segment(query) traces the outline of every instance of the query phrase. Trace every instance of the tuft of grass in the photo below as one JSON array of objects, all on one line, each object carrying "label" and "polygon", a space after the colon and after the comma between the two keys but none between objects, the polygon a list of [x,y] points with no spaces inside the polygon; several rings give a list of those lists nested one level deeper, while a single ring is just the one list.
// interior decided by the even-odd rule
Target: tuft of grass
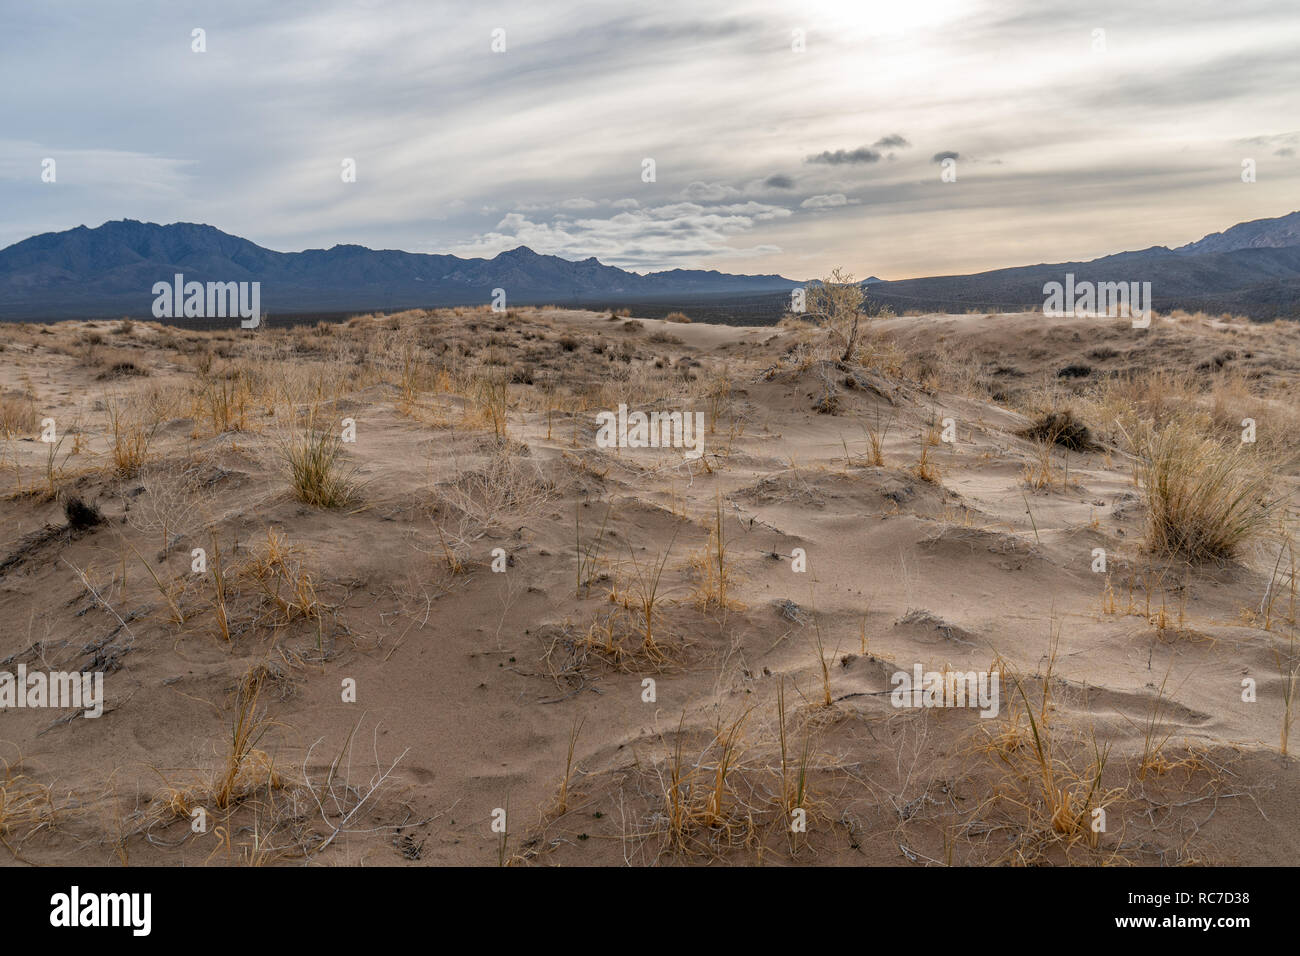
[{"label": "tuft of grass", "polygon": [[[987,752],[996,755],[1013,773],[1002,797],[1025,813],[1028,830],[1052,842],[1060,842],[1067,851],[1080,843],[1096,849],[1101,834],[1092,830],[1093,811],[1113,804],[1125,794],[1123,788],[1105,788],[1102,781],[1110,756],[1110,745],[1100,746],[1094,732],[1090,747],[1079,752],[1053,728],[1054,704],[1052,700],[1053,673],[1059,638],[1059,627],[1053,626],[1038,706],[1033,706],[1019,677],[1008,675],[1021,701],[1019,709],[1014,698],[1008,704],[1004,731],[990,738]],[[1027,737],[1018,714],[1022,713],[1029,726]]]},{"label": "tuft of grass", "polygon": [[497,370],[485,370],[476,383],[476,395],[479,415],[492,429],[495,437],[499,440],[505,439],[507,432],[508,388],[508,377]]},{"label": "tuft of grass", "polygon": [[787,823],[796,809],[807,809],[809,753],[809,737],[805,734],[801,753],[797,765],[792,763],[787,732],[786,710],[784,690],[784,676],[779,680],[777,696],[777,710],[781,758],[780,805],[782,815]]},{"label": "tuft of grass", "polygon": [[885,462],[883,452],[884,442],[893,419],[886,421],[885,425],[881,428],[878,412],[875,427],[864,426],[869,444],[868,464],[877,467],[883,467]]},{"label": "tuft of grass", "polygon": [[217,808],[225,810],[255,790],[263,781],[270,789],[279,786],[281,782],[271,758],[263,751],[256,749],[256,745],[269,727],[267,719],[257,709],[266,672],[264,668],[252,667],[242,677],[236,690],[229,749],[223,774],[214,789],[214,801]]},{"label": "tuft of grass", "polygon": [[732,573],[727,566],[728,544],[725,539],[719,495],[715,503],[715,520],[710,531],[709,541],[705,550],[691,557],[691,563],[697,577],[697,582],[693,590],[695,604],[702,611],[713,607],[724,611],[731,608],[740,608],[739,602],[728,597],[728,589],[732,579]]},{"label": "tuft of grass", "polygon": [[8,438],[33,434],[38,430],[39,418],[32,397],[18,398],[0,395],[0,436]]},{"label": "tuft of grass", "polygon": [[589,589],[591,583],[597,577],[602,544],[609,518],[612,511],[612,504],[607,507],[600,529],[596,536],[584,544],[581,533],[580,506],[575,503],[575,538],[577,558],[577,568],[575,597]]},{"label": "tuft of grass", "polygon": [[917,462],[913,467],[913,473],[920,479],[932,484],[939,484],[940,472],[938,467],[932,459],[930,449],[939,443],[939,430],[937,425],[931,425],[922,437],[920,454]]},{"label": "tuft of grass", "polygon": [[214,593],[213,606],[219,630],[224,640],[229,644],[231,640],[231,635],[226,603],[226,590],[225,574],[221,562],[221,553],[215,532],[211,532],[210,572],[212,577]]},{"label": "tuft of grass", "polygon": [[1023,466],[1022,477],[1026,485],[1035,490],[1050,489],[1055,474],[1054,445],[1050,440],[1040,440],[1035,443],[1035,458]]},{"label": "tuft of grass", "polygon": [[556,811],[557,815],[564,815],[568,809],[569,786],[572,775],[574,754],[578,737],[586,718],[576,718],[569,739],[565,773],[562,783]]},{"label": "tuft of grass", "polygon": [[333,433],[315,430],[310,423],[307,428],[293,438],[283,452],[289,471],[290,483],[296,497],[305,504],[324,509],[341,508],[357,499],[359,490],[354,471],[347,469],[343,461],[343,448],[341,439]]},{"label": "tuft of grass", "polygon": [[159,420],[147,421],[140,417],[129,418],[123,405],[117,401],[110,401],[107,406],[112,443],[110,450],[115,475],[120,478],[128,478],[136,476],[147,460],[150,446],[160,426]]},{"label": "tuft of grass", "polygon": [[675,531],[667,547],[657,560],[643,567],[629,547],[629,552],[637,578],[632,590],[634,604],[639,617],[643,641],[642,650],[650,660],[660,660],[664,657],[655,639],[656,622],[659,617],[658,605],[662,600],[661,581],[676,535]]},{"label": "tuft of grass", "polygon": [[1250,458],[1243,446],[1229,447],[1203,436],[1187,421],[1173,420],[1160,429],[1148,427],[1134,441],[1138,455],[1137,476],[1143,492],[1147,518],[1147,545],[1151,551],[1196,562],[1228,559],[1236,555],[1244,544],[1267,526],[1279,502],[1271,496],[1271,477]]},{"label": "tuft of grass", "polygon": [[0,759],[0,842],[13,852],[13,848],[9,842],[10,838],[24,839],[42,829],[52,826],[55,820],[56,810],[50,788],[37,784],[21,771],[21,760],[11,764],[8,760]]}]

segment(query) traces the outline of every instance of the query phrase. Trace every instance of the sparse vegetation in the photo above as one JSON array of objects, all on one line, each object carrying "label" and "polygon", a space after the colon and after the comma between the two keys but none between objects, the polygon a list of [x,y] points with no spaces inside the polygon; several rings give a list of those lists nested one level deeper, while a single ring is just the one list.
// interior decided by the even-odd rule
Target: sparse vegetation
[{"label": "sparse vegetation", "polygon": [[1148,546],[1154,551],[1192,561],[1221,560],[1236,556],[1244,544],[1265,528],[1278,503],[1271,490],[1271,477],[1240,447],[1226,447],[1218,441],[1205,437],[1185,421],[1175,419],[1157,427],[1146,427],[1133,439],[1139,460],[1138,475],[1146,505]]}]

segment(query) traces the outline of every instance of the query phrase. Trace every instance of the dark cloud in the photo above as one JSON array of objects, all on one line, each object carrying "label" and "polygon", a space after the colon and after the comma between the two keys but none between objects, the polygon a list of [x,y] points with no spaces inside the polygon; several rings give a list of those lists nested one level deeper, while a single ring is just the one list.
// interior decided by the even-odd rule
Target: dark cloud
[{"label": "dark cloud", "polygon": [[1296,155],[1296,149],[1289,147],[1283,147],[1275,151],[1275,155],[1282,157],[1292,157]]},{"label": "dark cloud", "polygon": [[882,158],[882,154],[875,150],[867,147],[860,147],[850,151],[843,150],[827,151],[806,158],[806,162],[828,164],[833,165],[867,163],[876,163]]},{"label": "dark cloud", "polygon": [[894,133],[885,136],[876,141],[872,146],[876,148],[888,148],[893,147],[902,148],[906,148],[911,146],[910,142],[904,138],[901,134]]},{"label": "dark cloud", "polygon": [[794,188],[795,182],[791,177],[781,174],[773,174],[764,180],[764,185],[771,188],[786,189],[790,189]]},{"label": "dark cloud", "polygon": [[947,159],[951,159],[955,160],[959,158],[959,153],[955,151],[946,150],[935,153],[932,157],[931,162],[934,163],[940,163]]}]

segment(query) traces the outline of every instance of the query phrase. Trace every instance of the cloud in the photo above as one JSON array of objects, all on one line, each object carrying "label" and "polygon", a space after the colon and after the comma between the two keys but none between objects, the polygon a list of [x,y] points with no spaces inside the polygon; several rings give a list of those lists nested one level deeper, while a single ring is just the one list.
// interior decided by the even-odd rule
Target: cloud
[{"label": "cloud", "polygon": [[801,208],[816,209],[830,208],[844,206],[853,202],[840,192],[834,194],[816,195],[808,198],[801,203]]},{"label": "cloud", "polygon": [[1275,151],[1274,155],[1281,157],[1294,157],[1296,154],[1296,149],[1291,147],[1282,147]]},{"label": "cloud", "polygon": [[[319,248],[341,243],[435,251],[533,239],[581,259],[594,254],[639,269],[669,263],[705,267],[783,247],[786,251],[759,269],[803,277],[842,263],[884,275],[916,275],[1075,259],[1193,239],[1235,222],[1223,199],[1224,155],[1268,157],[1300,146],[1293,94],[1300,85],[1300,6],[1293,0],[1249,0],[1228,12],[1182,0],[1100,1],[1096,23],[1069,0],[951,0],[878,9],[836,0],[808,4],[809,53],[790,54],[791,7],[780,0],[742,0],[720,15],[694,0],[633,4],[500,0],[483,8],[426,0],[323,0],[269,4],[256,0],[224,0],[207,8],[208,53],[193,55],[174,18],[123,16],[109,4],[81,4],[70,31],[66,3],[15,4],[0,33],[0,72],[11,85],[40,76],[40,96],[7,98],[0,142],[0,247],[33,234],[121,218],[203,221],[277,249]],[[1250,189],[1259,216],[1293,209],[1298,158],[1288,157]],[[936,142],[961,142],[963,165],[988,157],[958,190],[935,188],[927,170]],[[865,231],[819,197],[841,195],[870,206],[877,229]],[[491,54],[488,33],[497,25],[508,28],[508,53]],[[1106,24],[1109,55],[1090,52],[1090,32]],[[40,183],[40,159],[58,158],[58,184]],[[340,182],[341,158],[357,158],[358,182]],[[658,182],[641,181],[641,158],[657,157]],[[1091,187],[1061,193],[1062,181]],[[1050,228],[1065,215],[1072,229]]]},{"label": "cloud", "polygon": [[774,253],[780,248],[767,243],[754,246],[735,245],[735,239],[754,229],[758,223],[789,217],[793,213],[784,207],[749,201],[719,205],[682,202],[624,211],[602,218],[589,217],[572,220],[558,216],[550,222],[540,222],[516,211],[504,216],[493,229],[449,250],[459,256],[489,257],[525,244],[537,252],[582,260],[593,255],[607,264],[655,268],[672,266],[703,257],[723,259],[750,258]]},{"label": "cloud", "polygon": [[120,196],[180,196],[192,180],[196,161],[121,150],[101,149],[60,148],[31,142],[0,139],[0,180],[31,183],[41,182],[44,160],[53,159],[57,184],[93,188],[112,192]]},{"label": "cloud", "polygon": [[843,150],[827,151],[806,158],[805,162],[834,165],[868,163],[877,163],[882,157],[882,153],[867,147],[860,147],[850,151]]},{"label": "cloud", "polygon": [[874,142],[873,147],[880,148],[907,148],[912,144],[901,135],[896,133],[887,135]]},{"label": "cloud", "polygon": [[719,201],[741,195],[740,190],[721,183],[710,183],[694,181],[681,192],[684,198],[695,200],[710,201]]},{"label": "cloud", "polygon": [[959,153],[956,151],[946,150],[935,153],[931,159],[931,163],[939,163],[949,159],[955,160],[959,158]]}]

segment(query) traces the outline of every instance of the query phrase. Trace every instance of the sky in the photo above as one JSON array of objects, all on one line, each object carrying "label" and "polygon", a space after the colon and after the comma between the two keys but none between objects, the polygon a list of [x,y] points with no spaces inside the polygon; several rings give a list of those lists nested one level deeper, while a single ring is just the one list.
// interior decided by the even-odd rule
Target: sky
[{"label": "sky", "polygon": [[[840,266],[857,276],[893,279],[1081,259],[1156,245],[1177,246],[1246,220],[1283,215],[1300,207],[1300,4],[1294,1],[890,0],[577,2],[440,2],[436,0],[141,2],[134,0],[0,0],[0,247],[40,233],[120,219],[203,222],[281,252],[345,244],[486,257],[517,247],[642,271],[689,267],[812,278]],[[1251,160],[1255,182],[1243,182],[1242,163]],[[54,182],[42,181],[47,159],[54,159]],[[346,160],[355,162],[355,181],[343,181]]]}]

